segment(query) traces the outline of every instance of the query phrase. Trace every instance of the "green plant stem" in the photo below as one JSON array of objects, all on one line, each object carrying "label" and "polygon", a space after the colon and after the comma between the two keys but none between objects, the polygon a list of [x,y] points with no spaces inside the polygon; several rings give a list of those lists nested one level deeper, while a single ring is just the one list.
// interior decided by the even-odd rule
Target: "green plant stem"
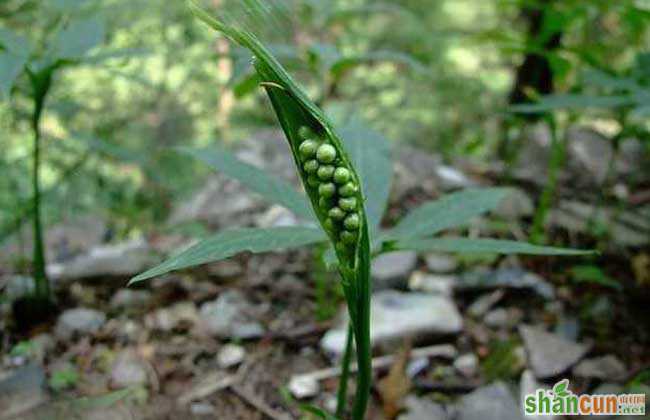
[{"label": "green plant stem", "polygon": [[341,364],[341,373],[337,395],[336,417],[342,418],[345,409],[347,397],[347,389],[350,370],[352,347],[354,335],[353,327],[351,322],[349,322],[346,338],[346,344]]},{"label": "green plant stem", "polygon": [[355,311],[356,315],[353,326],[355,339],[358,369],[356,384],[356,392],[352,412],[352,418],[355,420],[364,420],[365,414],[370,394],[372,378],[370,331],[370,292],[369,261],[365,261],[361,266],[357,273],[356,296],[355,302],[349,302],[349,304],[356,305]]},{"label": "green plant stem", "polygon": [[51,73],[48,69],[43,72],[32,76],[33,91],[34,97],[34,109],[31,122],[34,137],[33,150],[33,170],[32,174],[33,200],[33,230],[34,240],[33,257],[35,289],[35,296],[38,300],[47,301],[50,299],[50,287],[45,268],[45,256],[40,205],[41,201],[40,179],[41,147],[41,137],[40,124],[42,112],[45,100],[51,81]]},{"label": "green plant stem", "polygon": [[552,114],[546,117],[551,133],[551,155],[548,166],[548,175],[546,184],[542,193],[538,207],[533,219],[533,225],[530,238],[532,243],[539,244],[546,244],[545,222],[556,191],[559,174],[564,162],[565,150],[564,140],[558,136],[555,118]]}]

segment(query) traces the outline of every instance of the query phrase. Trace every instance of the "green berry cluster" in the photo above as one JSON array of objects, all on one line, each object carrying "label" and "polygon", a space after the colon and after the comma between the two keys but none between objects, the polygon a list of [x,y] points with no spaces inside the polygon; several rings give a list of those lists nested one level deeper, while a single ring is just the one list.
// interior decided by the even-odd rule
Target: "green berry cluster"
[{"label": "green berry cluster", "polygon": [[339,156],[335,147],[331,144],[315,135],[312,130],[307,127],[302,127],[298,132],[301,142],[298,149],[303,170],[305,174],[307,186],[317,192],[319,199],[318,205],[323,214],[327,216],[324,226],[327,231],[338,239],[337,247],[341,249],[348,249],[356,243],[359,232],[361,220],[358,212],[359,208],[358,195],[359,188],[353,178],[350,170]]}]

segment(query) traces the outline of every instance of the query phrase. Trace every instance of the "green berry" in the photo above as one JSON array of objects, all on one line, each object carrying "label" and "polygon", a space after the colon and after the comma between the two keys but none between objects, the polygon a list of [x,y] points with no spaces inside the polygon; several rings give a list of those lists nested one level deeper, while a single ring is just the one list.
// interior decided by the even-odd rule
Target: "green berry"
[{"label": "green berry", "polygon": [[352,213],[346,217],[343,223],[345,228],[348,230],[355,230],[359,228],[360,223],[360,219],[357,213]]},{"label": "green berry", "polygon": [[306,126],[303,126],[299,128],[298,133],[299,137],[303,138],[304,139],[312,138],[316,137],[314,131],[310,128]]},{"label": "green berry", "polygon": [[328,144],[323,144],[318,147],[316,156],[319,162],[324,163],[333,163],[336,158],[337,154],[336,150],[332,145]]},{"label": "green berry", "polygon": [[345,253],[348,252],[348,249],[346,245],[342,242],[338,242],[335,246],[336,250],[341,253]]},{"label": "green berry", "polygon": [[317,174],[320,179],[324,181],[330,180],[335,171],[335,170],[334,166],[328,165],[324,165],[319,167]]},{"label": "green berry", "polygon": [[350,172],[347,168],[343,167],[338,167],[334,172],[333,176],[334,180],[337,184],[344,184],[349,181],[350,177],[351,177]]},{"label": "green berry", "polygon": [[306,173],[311,174],[315,174],[319,168],[319,162],[313,159],[312,160],[308,160],[304,165],[303,167]]},{"label": "green berry", "polygon": [[338,207],[334,207],[329,210],[328,214],[331,219],[336,220],[341,220],[345,217],[346,213]]},{"label": "green berry", "polygon": [[348,231],[342,231],[340,235],[341,242],[342,242],[349,245],[356,243],[357,235],[356,233]]},{"label": "green berry", "polygon": [[334,206],[334,202],[332,198],[330,197],[320,197],[319,200],[319,207],[324,210],[328,210]]},{"label": "green berry", "polygon": [[357,199],[354,197],[350,197],[348,198],[341,198],[338,203],[340,208],[348,212],[353,211],[357,208]]},{"label": "green berry", "polygon": [[314,175],[310,175],[307,179],[307,183],[310,187],[315,188],[319,186],[320,184],[320,180]]},{"label": "green berry", "polygon": [[357,186],[353,182],[349,182],[339,188],[339,195],[343,197],[350,197],[354,195],[358,192]]},{"label": "green berry", "polygon": [[300,144],[299,148],[299,152],[302,157],[302,158],[306,159],[314,157],[316,155],[316,151],[318,147],[318,143],[316,141],[312,140],[305,140]]},{"label": "green berry", "polygon": [[324,225],[325,229],[329,232],[336,232],[337,228],[336,222],[332,219],[331,218],[327,218],[324,223]]},{"label": "green berry", "polygon": [[320,196],[328,198],[333,197],[336,192],[336,188],[334,184],[332,183],[322,183],[319,187],[318,191]]}]

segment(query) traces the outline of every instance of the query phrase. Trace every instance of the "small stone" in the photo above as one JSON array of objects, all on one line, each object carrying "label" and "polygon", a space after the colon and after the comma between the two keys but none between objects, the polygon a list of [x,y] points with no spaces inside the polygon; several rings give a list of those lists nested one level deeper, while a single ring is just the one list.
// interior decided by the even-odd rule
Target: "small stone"
[{"label": "small stone", "polygon": [[525,271],[519,268],[500,268],[502,269],[492,270],[479,269],[463,274],[460,279],[457,290],[461,291],[468,290],[480,290],[500,288],[504,287],[514,289],[530,289],[546,299],[552,299],[555,295],[555,291],[553,286],[540,276],[534,273]]},{"label": "small stone", "polygon": [[235,290],[229,290],[221,294],[216,300],[204,303],[200,309],[200,315],[201,321],[205,329],[210,333],[222,338],[233,338],[246,339],[257,338],[264,334],[264,330],[260,323],[253,318],[250,314],[255,311],[253,305],[245,299],[241,293]]},{"label": "small stone", "polygon": [[227,344],[220,349],[217,358],[218,365],[222,368],[227,368],[235,366],[241,363],[244,359],[246,354],[245,349],[241,346],[233,344]]},{"label": "small stone", "polygon": [[207,403],[197,403],[199,402],[190,404],[190,409],[191,413],[195,416],[214,416],[216,411],[215,407],[211,404]]},{"label": "small stone", "polygon": [[289,390],[294,397],[298,399],[304,399],[313,397],[317,395],[320,390],[320,386],[317,379],[312,376],[306,375],[296,375],[291,378],[288,386]]},{"label": "small stone", "polygon": [[379,289],[404,286],[411,272],[415,269],[417,262],[417,254],[413,251],[401,251],[382,254],[372,260],[371,272],[374,282],[374,288]]},{"label": "small stone", "polygon": [[[542,384],[537,381],[533,372],[529,370],[525,370],[521,375],[520,384],[520,401],[524,402],[527,395],[536,393],[538,389],[548,390],[550,388]],[[534,420],[553,420],[557,419],[557,416],[540,416],[526,415],[524,418]]]},{"label": "small stone", "polygon": [[114,388],[124,388],[132,386],[138,386],[145,385],[148,381],[148,369],[144,362],[131,351],[127,350],[119,353],[112,365],[110,374],[111,386]]},{"label": "small stone", "polygon": [[448,420],[450,417],[443,406],[425,398],[420,398],[410,395],[406,397],[404,404],[406,412],[398,417],[398,420]]},{"label": "small stone", "polygon": [[464,376],[469,378],[473,377],[477,374],[479,365],[478,357],[472,353],[468,353],[457,357],[453,364],[454,368]]},{"label": "small stone", "polygon": [[537,378],[542,379],[553,377],[561,374],[581,359],[589,350],[588,346],[569,341],[536,327],[522,325],[519,330],[525,345],[529,363]]},{"label": "small stone", "polygon": [[624,364],[614,355],[607,355],[601,357],[586,359],[582,361],[573,368],[573,373],[576,377],[583,378],[591,378],[614,381],[620,381],[625,379],[627,375],[627,370]]},{"label": "small stone", "polygon": [[198,321],[199,317],[196,307],[193,302],[188,301],[186,302],[179,302],[169,307],[159,309],[146,317],[145,321],[146,325],[150,328],[167,332],[177,329],[186,330],[194,326]]},{"label": "small stone", "polygon": [[119,290],[113,297],[110,303],[111,307],[115,309],[126,308],[138,307],[142,308],[149,300],[151,296],[151,293],[145,290],[137,290],[128,288],[124,288]]},{"label": "small stone", "polygon": [[44,370],[39,366],[35,364],[28,364],[17,369],[9,371],[0,371],[0,418],[7,419],[14,418],[22,413],[35,407],[46,401],[48,397],[45,386],[46,382],[46,376]]},{"label": "small stone", "polygon": [[505,384],[496,381],[495,383],[479,388],[471,393],[462,397],[458,406],[457,420],[522,420],[522,414],[518,405]]},{"label": "small stone", "polygon": [[[462,319],[454,302],[447,297],[438,295],[419,293],[404,293],[391,290],[384,290],[373,294],[371,301],[371,345],[383,344],[399,340],[405,337],[444,334],[456,334],[462,330]],[[342,354],[344,348],[347,329],[345,323],[327,332],[321,341],[321,347],[326,351],[337,355]],[[341,319],[346,320],[348,315],[342,315]]]},{"label": "small stone", "polygon": [[458,267],[458,263],[456,259],[450,256],[443,254],[430,253],[424,256],[425,262],[428,270],[434,273],[447,273],[455,271]]},{"label": "small stone", "polygon": [[504,295],[504,291],[500,289],[490,293],[483,295],[478,298],[469,306],[467,311],[470,316],[477,318],[481,317],[487,313],[492,307],[502,299]]},{"label": "small stone", "polygon": [[66,310],[59,318],[55,329],[55,333],[58,338],[63,340],[67,340],[71,338],[75,335],[86,335],[96,333],[104,324],[106,320],[106,315],[99,311],[87,308],[76,308]]},{"label": "small stone", "polygon": [[416,271],[409,277],[409,290],[420,291],[428,293],[441,294],[447,296],[452,296],[454,285],[457,281],[457,277],[452,275],[437,275],[427,274],[420,271]]},{"label": "small stone", "polygon": [[490,327],[495,328],[506,328],[515,325],[519,322],[520,318],[520,312],[515,310],[509,311],[503,308],[498,308],[493,310],[492,310],[485,315],[484,320],[485,324]]}]

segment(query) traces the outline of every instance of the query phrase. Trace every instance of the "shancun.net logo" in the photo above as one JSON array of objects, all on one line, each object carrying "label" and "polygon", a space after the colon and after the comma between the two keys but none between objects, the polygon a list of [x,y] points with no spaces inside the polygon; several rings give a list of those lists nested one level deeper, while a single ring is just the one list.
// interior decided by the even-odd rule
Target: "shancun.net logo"
[{"label": "shancun.net logo", "polygon": [[535,393],[526,395],[524,401],[524,414],[537,416],[544,415],[645,415],[645,394],[620,394],[591,395],[587,394],[577,395],[568,389],[569,379],[564,379],[554,385],[551,390],[537,389]]}]

